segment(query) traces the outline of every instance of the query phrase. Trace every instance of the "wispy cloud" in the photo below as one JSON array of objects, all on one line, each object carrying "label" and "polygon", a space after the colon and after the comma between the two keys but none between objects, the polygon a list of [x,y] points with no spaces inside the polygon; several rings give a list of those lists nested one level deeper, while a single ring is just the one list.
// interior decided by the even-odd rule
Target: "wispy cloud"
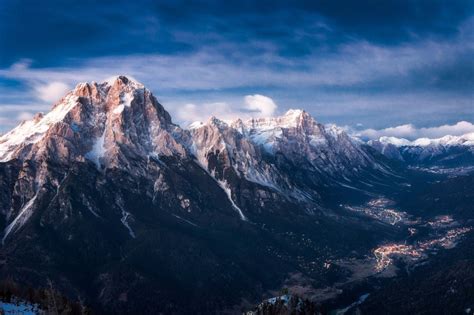
[{"label": "wispy cloud", "polygon": [[262,117],[270,117],[274,115],[277,109],[276,103],[269,97],[263,95],[255,94],[255,95],[246,95],[241,102],[233,103],[221,102],[197,104],[188,103],[181,106],[174,106],[170,107],[171,114],[180,122],[186,125],[196,121],[206,121],[209,117],[214,116],[220,119],[227,120],[233,120],[239,118],[244,119]]},{"label": "wispy cloud", "polygon": [[247,109],[253,117],[271,117],[274,113],[277,108],[277,106],[273,100],[269,97],[262,95],[257,94],[253,95],[249,95],[245,96],[244,101],[245,99],[245,104],[244,109]]},{"label": "wispy cloud", "polygon": [[39,99],[45,102],[51,103],[55,102],[65,95],[70,88],[66,83],[60,82],[55,81],[50,83],[44,84],[39,84],[34,87],[35,90]]}]

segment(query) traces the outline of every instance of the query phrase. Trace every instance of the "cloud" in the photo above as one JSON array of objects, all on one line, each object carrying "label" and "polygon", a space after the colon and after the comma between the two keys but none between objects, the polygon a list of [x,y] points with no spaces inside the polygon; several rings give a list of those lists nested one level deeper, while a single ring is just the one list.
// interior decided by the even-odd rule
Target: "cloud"
[{"label": "cloud", "polygon": [[448,135],[457,136],[469,133],[474,132],[474,124],[466,121],[461,121],[451,125],[443,125],[435,127],[416,128],[413,124],[408,124],[376,130],[377,129],[368,129],[356,132],[355,135],[365,139],[377,139],[383,136],[390,136],[412,140],[420,138],[439,138]]},{"label": "cloud", "polygon": [[1,114],[10,113],[17,113],[25,111],[37,113],[38,112],[44,112],[48,111],[51,107],[51,105],[33,104],[1,104],[0,107],[0,112]]},{"label": "cloud", "polygon": [[460,27],[458,37],[439,40],[425,39],[393,46],[382,45],[361,39],[336,44],[330,48],[314,44],[304,55],[295,58],[279,55],[278,45],[270,41],[250,41],[245,42],[219,41],[210,41],[192,52],[171,54],[159,53],[116,55],[69,60],[59,67],[31,67],[32,60],[22,59],[8,68],[0,69],[0,77],[24,81],[33,80],[43,81],[47,83],[56,82],[73,85],[83,81],[98,81],[116,74],[132,75],[152,88],[191,91],[199,90],[232,89],[247,87],[319,88],[365,88],[370,87],[380,89],[382,81],[385,88],[401,88],[405,91],[407,86],[472,90],[474,75],[465,68],[472,69],[473,63],[474,48],[471,29],[474,24],[474,17]]},{"label": "cloud", "polygon": [[273,116],[277,108],[277,106],[271,98],[260,94],[256,94],[254,95],[248,95],[243,98],[243,104],[240,102],[233,104],[225,102],[218,102],[199,104],[188,103],[188,104],[169,107],[172,116],[176,118],[179,123],[188,124],[197,121],[206,121],[209,117],[214,116],[220,119],[230,121],[238,118],[247,119],[261,117],[269,117]]},{"label": "cloud", "polygon": [[411,124],[407,124],[398,126],[394,127],[391,127],[379,130],[373,129],[368,129],[358,132],[357,135],[363,138],[377,139],[383,136],[391,136],[401,138],[411,138],[416,137],[417,129]]},{"label": "cloud", "polygon": [[12,120],[12,117],[8,116],[4,116],[4,114],[0,113],[0,136],[5,133],[14,128],[19,122],[24,120],[31,119],[31,117],[33,117],[30,113],[26,112],[21,112],[23,113],[16,113],[16,115]]},{"label": "cloud", "polygon": [[16,119],[21,121],[26,120],[32,119],[31,118],[35,115],[30,112],[20,112],[16,117]]},{"label": "cloud", "polygon": [[[131,75],[141,81],[162,100],[167,99],[164,105],[171,113],[182,112],[173,117],[179,120],[192,118],[184,112],[195,106],[195,113],[200,119],[213,113],[218,117],[244,116],[251,112],[271,111],[271,105],[255,105],[264,107],[249,108],[247,103],[235,98],[258,91],[262,94],[270,94],[283,109],[294,108],[305,108],[321,121],[352,125],[361,122],[367,127],[380,128],[410,123],[425,125],[434,121],[438,124],[460,120],[473,114],[472,93],[474,86],[474,46],[473,35],[474,17],[459,27],[456,37],[442,38],[427,37],[392,45],[385,45],[358,38],[328,46],[312,43],[304,54],[298,56],[281,54],[281,47],[270,40],[225,41],[225,34],[215,34],[211,31],[199,36],[209,36],[196,50],[170,53],[162,52],[124,54],[68,59],[63,58],[59,66],[53,67],[41,66],[41,61],[22,59],[8,67],[0,69],[0,85],[5,82],[0,92],[0,104],[13,102],[43,105],[49,105],[61,96],[59,91],[83,81],[101,81],[115,74]],[[172,104],[189,104],[182,110],[171,108]],[[192,33],[182,32],[180,36],[184,39],[193,38]],[[18,91],[22,92],[18,98],[5,99]],[[302,39],[309,35],[302,31]],[[16,115],[12,113],[9,117],[15,119]]]},{"label": "cloud", "polygon": [[[0,125],[3,126],[8,127],[12,127],[16,124],[12,123],[12,119],[8,117],[4,117],[0,116]],[[8,131],[9,130],[4,130],[0,129],[0,136]]]},{"label": "cloud", "polygon": [[64,96],[69,89],[69,87],[67,84],[60,82],[50,82],[52,83],[37,85],[35,88],[38,98],[42,100],[43,101],[50,103],[58,101],[60,98]]},{"label": "cloud", "polygon": [[49,110],[51,106],[50,105],[26,104],[2,104],[0,107],[0,134],[4,133],[17,126],[20,121],[31,119],[35,113],[41,112],[45,112]]},{"label": "cloud", "polygon": [[[421,37],[452,36],[456,33],[458,25],[473,12],[470,0],[448,1],[426,1],[422,2],[402,0],[381,2],[348,0],[344,1],[272,1],[270,6],[267,2],[247,1],[243,6],[237,1],[211,1],[194,3],[190,1],[114,1],[113,5],[109,1],[72,1],[48,0],[48,7],[30,0],[27,5],[21,1],[2,1],[2,18],[0,22],[0,47],[9,47],[2,59],[10,62],[19,56],[30,56],[36,59],[44,59],[51,63],[60,63],[65,57],[98,56],[108,53],[113,55],[150,52],[159,50],[170,53],[179,53],[186,49],[195,50],[203,44],[217,44],[248,41],[271,42],[278,53],[293,56],[310,52],[313,46],[331,45],[356,38],[389,45]],[[17,38],[22,38],[23,42],[19,43]],[[88,10],[83,10],[85,2]]]},{"label": "cloud", "polygon": [[245,103],[245,108],[251,111],[255,118],[260,116],[267,117],[273,116],[274,113],[277,108],[277,106],[272,99],[268,97],[263,95],[256,94],[254,95],[248,95],[244,97]]},{"label": "cloud", "polygon": [[231,120],[235,118],[237,114],[233,107],[229,104],[224,102],[216,102],[214,103],[207,103],[196,105],[198,104],[190,103],[186,104],[177,106],[171,106],[169,109],[174,120],[181,124],[189,124],[196,121],[206,121],[209,117],[214,116],[224,120]]}]

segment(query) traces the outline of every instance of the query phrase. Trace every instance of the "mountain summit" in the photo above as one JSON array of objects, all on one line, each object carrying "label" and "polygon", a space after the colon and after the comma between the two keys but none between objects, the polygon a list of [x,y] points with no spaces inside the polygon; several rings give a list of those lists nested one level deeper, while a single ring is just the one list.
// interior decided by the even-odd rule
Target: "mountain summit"
[{"label": "mountain summit", "polygon": [[48,114],[36,116],[33,120],[27,121],[0,138],[0,161],[7,161],[14,158],[25,159],[32,159],[43,158],[48,155],[64,162],[84,158],[88,159],[97,164],[117,165],[123,162],[123,155],[127,153],[137,155],[146,156],[150,154],[163,154],[168,155],[184,153],[183,147],[178,144],[171,135],[178,127],[172,124],[170,116],[156,100],[152,93],[141,84],[122,76],[115,78],[99,84],[94,82],[78,84],[75,89],[70,92],[56,104]]}]

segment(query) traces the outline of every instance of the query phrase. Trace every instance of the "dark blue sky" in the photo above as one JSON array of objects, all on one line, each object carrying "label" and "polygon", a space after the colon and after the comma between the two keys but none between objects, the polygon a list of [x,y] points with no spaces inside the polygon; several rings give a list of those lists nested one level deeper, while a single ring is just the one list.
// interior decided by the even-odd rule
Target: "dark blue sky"
[{"label": "dark blue sky", "polygon": [[376,129],[410,123],[423,127],[453,124],[462,120],[474,123],[474,1],[402,1],[192,1],[37,1],[1,0],[0,5],[0,131],[4,131],[36,111],[44,111],[66,90],[81,81],[100,81],[116,74],[130,75],[142,82],[153,91],[178,123],[213,114],[226,118],[236,115],[259,115],[244,96],[258,94],[266,96],[278,106],[273,114],[279,114],[290,108],[304,108],[322,122]]}]

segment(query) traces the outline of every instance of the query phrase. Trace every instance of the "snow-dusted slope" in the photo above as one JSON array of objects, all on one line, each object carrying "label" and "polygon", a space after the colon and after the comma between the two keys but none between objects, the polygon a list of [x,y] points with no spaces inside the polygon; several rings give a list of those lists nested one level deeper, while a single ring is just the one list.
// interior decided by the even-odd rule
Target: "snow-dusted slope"
[{"label": "snow-dusted slope", "polygon": [[389,137],[382,137],[376,141],[377,141],[383,144],[391,144],[398,147],[409,146],[414,147],[445,146],[474,146],[474,133],[469,133],[459,136],[455,136],[449,135],[439,138],[432,139],[428,138],[419,138],[415,140],[411,141],[403,138]]},{"label": "snow-dusted slope", "polygon": [[381,137],[380,139],[368,141],[368,144],[384,155],[390,158],[406,162],[410,164],[424,164],[427,166],[438,166],[443,165],[460,166],[463,164],[468,164],[470,165],[474,163],[474,133],[470,133],[459,136],[453,136],[449,135],[439,138],[434,139],[426,138],[421,138],[411,141],[402,138],[390,137]]},{"label": "snow-dusted slope", "polygon": [[70,111],[79,104],[78,97],[73,94],[68,94],[65,98],[50,111],[47,115],[37,114],[33,119],[23,122],[11,131],[0,137],[0,162],[7,161],[15,157],[20,149],[31,144],[34,144],[42,140],[49,129],[55,124],[62,121],[66,115]]},{"label": "snow-dusted slope", "polygon": [[225,122],[220,120],[215,117],[211,117],[206,123],[194,124],[190,130],[192,141],[190,147],[191,152],[199,162],[202,167],[218,180],[228,180],[229,172],[253,182],[273,188],[284,187],[288,188],[289,185],[274,164],[269,163],[264,160],[264,153],[260,146],[253,142],[251,138]]},{"label": "snow-dusted slope", "polygon": [[307,161],[322,171],[329,172],[351,173],[357,168],[369,166],[375,162],[362,148],[362,144],[345,133],[342,129],[335,126],[325,126],[318,123],[310,114],[303,110],[290,110],[281,117],[254,119],[244,122],[236,121],[232,125],[250,138],[252,142],[263,147],[270,154],[282,154],[287,158],[296,163]]}]

